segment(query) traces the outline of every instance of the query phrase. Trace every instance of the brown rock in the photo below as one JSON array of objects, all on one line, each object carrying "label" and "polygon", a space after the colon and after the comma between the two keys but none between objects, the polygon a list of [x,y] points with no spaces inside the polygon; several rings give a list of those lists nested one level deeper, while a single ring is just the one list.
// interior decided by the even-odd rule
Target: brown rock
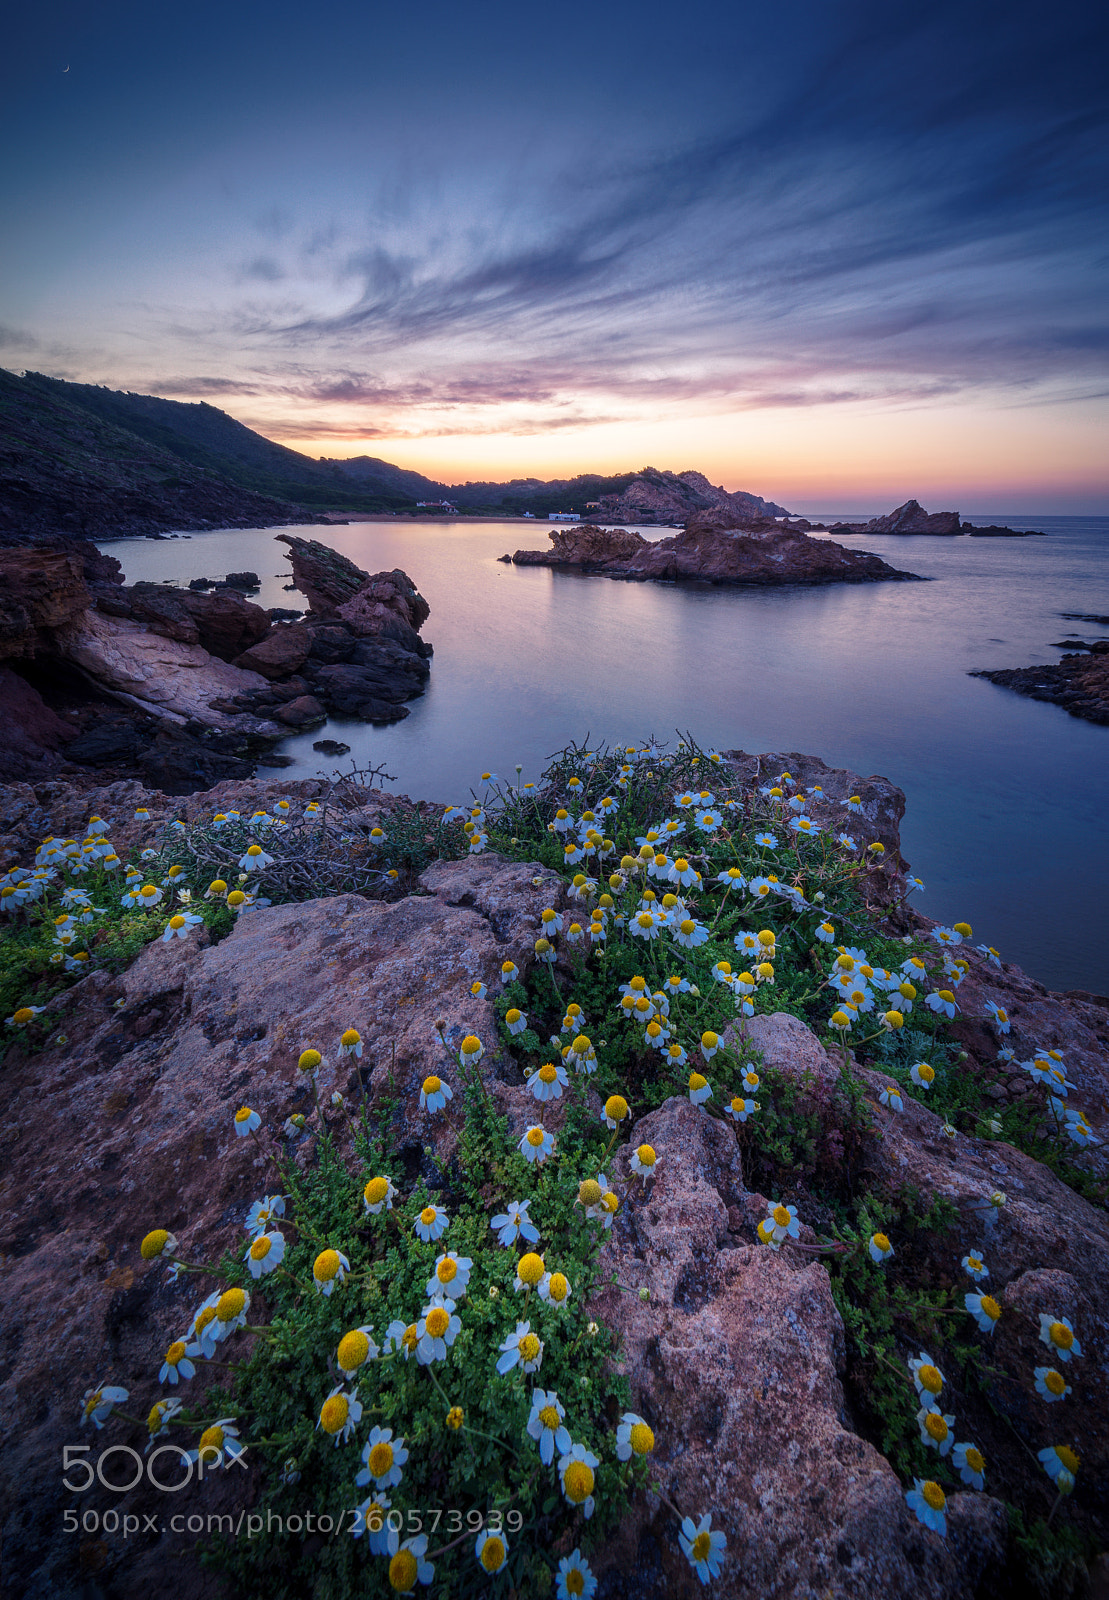
[{"label": "brown rock", "polygon": [[430,608],[406,574],[400,569],[374,574],[352,598],[337,607],[336,614],[359,638],[388,638],[421,656],[430,656],[430,648],[419,636],[419,629],[430,613]]},{"label": "brown rock", "polygon": [[86,610],[92,599],[85,577],[81,557],[69,550],[44,548],[25,549],[0,547],[0,658],[32,656],[42,649],[50,650],[50,630],[64,626]]},{"label": "brown rock", "polygon": [[635,579],[692,579],[719,584],[778,585],[913,579],[914,575],[893,569],[877,556],[848,550],[828,540],[819,540],[772,522],[753,524],[741,522],[739,512],[707,511],[691,517],[681,534],[651,543],[629,530],[604,530],[589,525],[551,530],[549,536],[555,549],[550,552],[520,551],[512,559],[520,565],[578,566],[584,571]]},{"label": "brown rock", "polygon": [[[631,1143],[649,1142],[661,1155],[649,1193],[636,1190],[618,1216],[598,1274],[602,1282],[615,1272],[625,1291],[606,1285],[593,1299],[597,1314],[618,1331],[634,1407],[654,1430],[657,1444],[651,1465],[667,1497],[687,1515],[713,1510],[713,1524],[729,1532],[728,1561],[712,1592],[727,1597],[827,1595],[967,1596],[1004,1544],[1005,1508],[983,1497],[956,1495],[949,1500],[950,1536],[946,1544],[928,1537],[907,1511],[900,1483],[884,1458],[844,1423],[844,1336],[824,1267],[732,1239],[727,1201],[743,1194],[735,1139],[728,1127],[675,1098],[636,1124]],[[672,1517],[658,1499],[648,1494],[601,1554],[597,1563],[624,1583],[617,1592],[693,1596],[700,1588],[672,1538]]]},{"label": "brown rock", "polygon": [[326,722],[326,710],[312,695],[301,695],[276,709],[274,715],[276,720],[292,728],[306,728]]},{"label": "brown rock", "polygon": [[35,780],[51,774],[59,764],[58,754],[75,734],[75,727],[65,722],[46,706],[38,692],[26,679],[7,667],[0,667],[0,704],[3,708],[3,716],[0,720],[0,767],[9,780],[29,778]]},{"label": "brown rock", "polygon": [[312,611],[322,616],[329,614],[355,594],[366,583],[368,574],[332,548],[317,541],[290,534],[278,534],[277,541],[288,545],[295,587],[307,597]]},{"label": "brown rock", "polygon": [[311,635],[308,629],[297,623],[274,624],[268,634],[258,643],[236,657],[234,665],[245,670],[258,673],[268,679],[280,679],[298,671],[307,660],[311,644]]}]

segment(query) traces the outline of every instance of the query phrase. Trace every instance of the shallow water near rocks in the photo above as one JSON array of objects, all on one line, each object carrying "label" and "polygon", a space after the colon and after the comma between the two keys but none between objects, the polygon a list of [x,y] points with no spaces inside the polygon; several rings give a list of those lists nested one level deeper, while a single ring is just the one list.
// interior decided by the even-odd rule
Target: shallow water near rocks
[{"label": "shallow water near rocks", "polygon": [[[487,767],[507,778],[537,779],[550,754],[571,740],[670,738],[687,729],[706,747],[809,752],[834,765],[888,777],[907,792],[902,851],[927,888],[915,903],[934,919],[971,921],[975,936],[1054,989],[1109,990],[1109,731],[969,675],[975,669],[1054,662],[1062,653],[1049,647],[1070,633],[1087,640],[1109,636],[1106,626],[1062,619],[1062,611],[1109,615],[1109,518],[1013,518],[1000,513],[972,520],[1046,529],[1046,538],[846,537],[842,542],[933,581],[758,590],[625,582],[502,565],[495,559],[507,550],[546,545],[547,523],[474,524],[393,519],[327,527],[218,531],[175,540],[102,542],[122,563],[127,580],[178,581],[250,568],[262,575],[261,605],[304,607],[302,596],[284,591],[289,566],[275,534],[288,530],[330,544],[369,572],[402,566],[432,606],[423,631],[435,650],[430,687],[403,722],[382,729],[340,719],[284,742],[292,778],[336,767],[311,748],[325,736],[352,746],[339,765],[384,763],[401,793],[461,803]],[[672,530],[643,529],[653,539]]]}]

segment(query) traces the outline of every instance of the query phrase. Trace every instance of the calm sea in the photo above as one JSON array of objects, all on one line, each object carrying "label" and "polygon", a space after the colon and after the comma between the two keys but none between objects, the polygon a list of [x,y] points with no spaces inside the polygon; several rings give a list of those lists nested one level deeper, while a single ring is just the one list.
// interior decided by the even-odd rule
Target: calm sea
[{"label": "calm sea", "polygon": [[[848,538],[844,542],[933,581],[757,590],[629,583],[498,564],[503,551],[546,544],[547,525],[391,521],[292,530],[332,545],[368,571],[403,567],[431,605],[424,631],[435,651],[429,690],[403,722],[383,729],[340,720],[284,743],[298,777],[332,767],[311,748],[324,735],[343,740],[359,763],[384,762],[402,793],[460,803],[485,769],[537,778],[548,756],[571,739],[631,741],[688,729],[706,747],[810,752],[861,774],[882,774],[907,791],[902,851],[927,886],[917,904],[937,920],[970,920],[975,935],[1052,987],[1109,992],[1109,727],[1095,726],[966,674],[973,669],[1051,662],[1068,631],[1088,639],[1109,636],[1109,628],[1062,619],[1063,611],[1109,615],[1109,518],[1018,518],[997,514],[973,520],[1045,529],[1049,537],[1024,540],[908,537]],[[231,530],[169,541],[118,541],[103,545],[122,562],[127,580],[182,581],[246,568],[262,574],[262,605],[304,605],[301,596],[284,592],[288,566],[274,530]]]}]

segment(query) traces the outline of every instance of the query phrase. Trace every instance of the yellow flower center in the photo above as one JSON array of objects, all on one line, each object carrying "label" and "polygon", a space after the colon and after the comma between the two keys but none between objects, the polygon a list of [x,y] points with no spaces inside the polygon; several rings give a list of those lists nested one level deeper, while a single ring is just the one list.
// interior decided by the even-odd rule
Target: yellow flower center
[{"label": "yellow flower center", "polygon": [[541,1082],[548,1085],[556,1081],[557,1077],[557,1070],[553,1063],[549,1062],[540,1067],[538,1075]]},{"label": "yellow flower center", "polygon": [[792,1221],[789,1209],[785,1206],[780,1204],[774,1208],[772,1215],[774,1221],[777,1226],[788,1227]]},{"label": "yellow flower center", "polygon": [[300,1055],[298,1062],[298,1070],[305,1072],[313,1071],[321,1064],[322,1058],[320,1052],[314,1049],[307,1049]]},{"label": "yellow flower center", "polygon": [[24,1007],[16,1010],[13,1016],[13,1021],[18,1025],[26,1024],[32,1020],[34,1013],[30,1008]]},{"label": "yellow flower center", "polygon": [[416,1323],[407,1327],[402,1337],[402,1344],[410,1354],[414,1351],[418,1343],[418,1331]]},{"label": "yellow flower center", "polygon": [[534,1252],[528,1252],[518,1262],[518,1275],[521,1281],[532,1288],[540,1282],[544,1274],[545,1269],[542,1257]]},{"label": "yellow flower center", "polygon": [[198,1336],[216,1319],[216,1311],[215,1307],[207,1307],[198,1314],[195,1325],[195,1330]]},{"label": "yellow flower center", "polygon": [[1066,1325],[1056,1320],[1050,1325],[1049,1336],[1053,1344],[1058,1348],[1068,1350],[1072,1347],[1074,1340],[1074,1335]]},{"label": "yellow flower center", "polygon": [[447,1426],[456,1431],[462,1427],[464,1420],[464,1411],[462,1407],[454,1406],[448,1412],[446,1419]]},{"label": "yellow flower center", "polygon": [[579,1188],[578,1197],[583,1206],[590,1207],[599,1203],[602,1193],[600,1186],[595,1180],[589,1179],[582,1182]]},{"label": "yellow flower center", "polygon": [[614,1121],[623,1121],[628,1115],[628,1104],[621,1095],[613,1095],[605,1102],[605,1116]]},{"label": "yellow flower center", "polygon": [[369,1341],[367,1335],[358,1330],[352,1330],[342,1337],[338,1347],[337,1358],[339,1367],[346,1372],[354,1371],[365,1362],[369,1353]]},{"label": "yellow flower center", "polygon": [[575,1459],[567,1467],[563,1480],[566,1497],[572,1504],[580,1505],[591,1495],[594,1484],[594,1473],[586,1463]]},{"label": "yellow flower center", "polygon": [[937,1442],[942,1443],[948,1436],[948,1426],[942,1415],[937,1412],[930,1412],[925,1419],[925,1430],[931,1438]]},{"label": "yellow flower center", "polygon": [[545,1428],[554,1431],[558,1429],[561,1423],[561,1418],[556,1408],[551,1405],[545,1405],[539,1412],[539,1419]]},{"label": "yellow flower center", "polygon": [[429,1097],[439,1093],[441,1086],[441,1081],[436,1075],[431,1075],[424,1080],[422,1086],[424,1094]]},{"label": "yellow flower center", "polygon": [[235,1117],[236,1123],[242,1123],[248,1120],[253,1113],[250,1107],[243,1106],[236,1112]]},{"label": "yellow flower center", "polygon": [[320,1422],[323,1430],[329,1434],[333,1435],[341,1431],[346,1425],[349,1414],[349,1404],[345,1395],[332,1395],[322,1406]]},{"label": "yellow flower center", "polygon": [[364,1197],[367,1204],[374,1205],[379,1205],[387,1198],[389,1185],[387,1178],[379,1176],[369,1181],[366,1185],[364,1191]]},{"label": "yellow flower center", "polygon": [[544,1129],[540,1126],[534,1126],[528,1130],[526,1137],[529,1145],[533,1148],[537,1149],[543,1145],[545,1137]]},{"label": "yellow flower center", "polygon": [[644,1423],[637,1423],[632,1426],[629,1437],[629,1441],[634,1452],[639,1455],[645,1455],[653,1451],[655,1443],[655,1437],[650,1427]]},{"label": "yellow flower center", "polygon": [[1075,1451],[1066,1445],[1055,1446],[1055,1452],[1063,1466],[1072,1476],[1077,1473],[1079,1466],[1079,1458]]},{"label": "yellow flower center", "polygon": [[521,1359],[526,1363],[534,1362],[540,1351],[540,1341],[535,1334],[529,1333],[520,1340],[518,1347]]},{"label": "yellow flower center", "polygon": [[975,1447],[969,1447],[965,1453],[965,1461],[970,1470],[975,1473],[980,1473],[984,1472],[985,1466],[985,1461],[983,1455]]},{"label": "yellow flower center", "polygon": [[155,1259],[160,1256],[170,1236],[166,1230],[158,1229],[147,1234],[141,1242],[140,1253],[143,1259],[148,1261]]},{"label": "yellow flower center", "polygon": [[510,1008],[506,1013],[505,1019],[507,1024],[513,1025],[521,1019],[521,1011],[517,1008]]},{"label": "yellow flower center", "polygon": [[481,1561],[485,1570],[491,1573],[498,1571],[505,1561],[505,1549],[501,1540],[494,1535],[488,1538],[482,1548]]},{"label": "yellow flower center", "polygon": [[234,1320],[243,1313],[246,1305],[246,1294],[241,1288],[233,1288],[226,1291],[220,1298],[217,1304],[216,1313],[218,1320],[225,1322]]},{"label": "yellow flower center", "polygon": [[357,1030],[350,1028],[345,1031],[340,1039],[343,1046],[350,1047],[360,1042],[360,1035]]},{"label": "yellow flower center", "polygon": [[458,1272],[457,1262],[448,1256],[439,1263],[436,1269],[436,1275],[439,1281],[445,1284],[454,1280]]},{"label": "yellow flower center", "polygon": [[268,1236],[262,1235],[253,1242],[250,1248],[251,1258],[256,1261],[264,1260],[272,1248],[271,1242]]},{"label": "yellow flower center", "polygon": [[420,1212],[420,1222],[426,1226],[430,1226],[435,1222],[437,1215],[437,1209],[433,1206],[427,1206]]},{"label": "yellow flower center", "polygon": [[656,1155],[654,1148],[646,1144],[639,1146],[636,1153],[640,1164],[644,1166],[651,1166],[655,1163]]},{"label": "yellow flower center", "polygon": [[707,1086],[707,1079],[701,1074],[697,1072],[693,1072],[690,1076],[688,1085],[689,1089],[696,1092],[701,1090]]},{"label": "yellow flower center", "polygon": [[148,1415],[147,1424],[149,1433],[154,1435],[160,1432],[165,1402],[158,1401],[152,1408]]},{"label": "yellow flower center", "polygon": [[873,1236],[872,1243],[880,1252],[885,1253],[889,1251],[890,1247],[888,1236],[881,1233],[877,1233]]},{"label": "yellow flower center", "polygon": [[926,1364],[918,1369],[917,1376],[919,1384],[923,1389],[932,1394],[938,1394],[943,1386],[942,1375],[934,1365]]},{"label": "yellow flower center", "polygon": [[989,1295],[983,1295],[980,1302],[982,1311],[993,1321],[997,1321],[1001,1314],[1001,1309],[997,1301]]},{"label": "yellow flower center", "polygon": [[603,1209],[611,1215],[614,1215],[618,1208],[619,1204],[619,1200],[615,1193],[608,1191],[601,1196],[601,1204]]},{"label": "yellow flower center", "polygon": [[553,1273],[548,1286],[549,1298],[560,1304],[566,1297],[569,1290],[568,1280],[562,1273]]},{"label": "yellow flower center", "polygon": [[233,890],[228,896],[228,904],[231,906],[238,906],[244,904],[246,899],[245,894],[240,890]]},{"label": "yellow flower center", "polygon": [[1046,1387],[1053,1395],[1062,1396],[1066,1387],[1065,1379],[1058,1371],[1051,1369],[1046,1373],[1044,1381]]},{"label": "yellow flower center", "polygon": [[711,1549],[711,1536],[706,1530],[697,1535],[692,1544],[691,1556],[694,1561],[705,1561],[709,1556]]},{"label": "yellow flower center", "polygon": [[178,1340],[171,1344],[166,1354],[165,1360],[167,1365],[176,1366],[181,1360],[185,1356],[186,1346],[184,1341]]},{"label": "yellow flower center", "polygon": [[170,927],[177,931],[185,926],[185,917],[179,914],[173,916],[170,920]]},{"label": "yellow flower center", "polygon": [[475,1054],[481,1050],[481,1044],[479,1038],[473,1035],[468,1035],[463,1038],[461,1048],[461,1052],[465,1055]]},{"label": "yellow flower center", "polygon": [[319,1254],[315,1260],[313,1268],[314,1277],[317,1281],[326,1282],[333,1280],[339,1272],[341,1263],[338,1252],[328,1249]]},{"label": "yellow flower center", "polygon": [[394,1591],[403,1594],[411,1590],[416,1583],[418,1571],[417,1560],[409,1549],[401,1549],[391,1558],[388,1574],[390,1584]]},{"label": "yellow flower center", "polygon": [[692,935],[695,929],[695,924],[693,920],[686,918],[680,924],[680,931],[687,937]]},{"label": "yellow flower center", "polygon": [[946,1502],[946,1497],[943,1491],[936,1482],[929,1480],[922,1484],[921,1491],[922,1497],[931,1510],[939,1512],[944,1509]]},{"label": "yellow flower center", "polygon": [[200,1459],[206,1463],[215,1457],[222,1448],[225,1436],[223,1428],[218,1425],[213,1425],[203,1432],[200,1439],[198,1452]]},{"label": "yellow flower center", "polygon": [[577,1596],[584,1595],[585,1578],[581,1569],[576,1567],[566,1573],[563,1581],[567,1594]]},{"label": "yellow flower center", "polygon": [[434,1339],[441,1339],[449,1329],[450,1315],[443,1307],[434,1307],[428,1312],[425,1323],[426,1331]]},{"label": "yellow flower center", "polygon": [[370,1474],[375,1478],[380,1478],[388,1474],[393,1467],[394,1457],[393,1447],[390,1443],[382,1441],[374,1445],[370,1452],[368,1463]]},{"label": "yellow flower center", "polygon": [[708,1030],[701,1035],[701,1042],[703,1046],[709,1049],[714,1049],[718,1046],[719,1040],[715,1032]]}]

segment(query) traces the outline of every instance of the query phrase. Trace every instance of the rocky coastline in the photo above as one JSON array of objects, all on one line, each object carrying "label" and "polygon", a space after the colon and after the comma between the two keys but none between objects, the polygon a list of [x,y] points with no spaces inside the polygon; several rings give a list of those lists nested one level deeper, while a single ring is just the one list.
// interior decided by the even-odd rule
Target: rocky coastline
[{"label": "rocky coastline", "polygon": [[1068,651],[1059,662],[1021,668],[978,670],[968,675],[979,677],[1024,696],[1058,705],[1072,716],[1109,727],[1109,639],[1101,639]]},{"label": "rocky coastline", "polygon": [[273,747],[291,732],[321,725],[330,713],[380,724],[407,717],[407,702],[424,692],[430,671],[431,646],[419,635],[429,608],[408,576],[399,570],[370,575],[319,542],[287,535],[295,582],[309,598],[310,610],[300,621],[264,610],[246,597],[254,574],[231,574],[242,586],[227,582],[206,589],[123,583],[120,564],[88,541],[55,537],[0,546],[0,688],[8,714],[0,731],[0,756],[9,777],[136,777],[169,793],[186,794],[225,778],[247,778],[257,763],[283,765]]},{"label": "rocky coastline", "polygon": [[[8,1338],[0,1382],[8,1443],[0,1467],[10,1512],[5,1557],[14,1592],[68,1599],[169,1593],[195,1600],[226,1593],[198,1559],[207,1540],[165,1528],[164,1499],[141,1481],[124,1508],[149,1520],[133,1539],[63,1532],[60,1441],[142,1443],[142,1427],[121,1420],[103,1435],[76,1428],[84,1390],[108,1382],[197,1404],[194,1391],[157,1389],[157,1366],[202,1291],[140,1256],[139,1242],[156,1226],[181,1234],[192,1262],[217,1256],[271,1178],[267,1158],[284,1120],[298,1175],[311,1173],[327,1140],[355,1163],[347,1106],[388,1100],[408,1167],[396,1181],[451,1183],[460,1150],[455,1124],[420,1111],[420,1088],[443,1069],[443,1037],[481,1036],[483,1093],[517,1138],[536,1117],[535,1098],[498,1032],[497,989],[505,962],[530,974],[543,917],[581,915],[561,873],[489,852],[436,860],[381,898],[345,893],[255,909],[221,939],[153,940],[126,966],[93,971],[67,992],[38,1044],[12,1043],[0,1080],[7,1152],[2,1292]],[[949,1485],[944,1539],[917,1523],[865,1409],[866,1385],[881,1385],[882,1367],[861,1368],[833,1291],[837,1265],[804,1168],[793,1192],[805,1220],[794,1247],[768,1250],[754,1231],[769,1209],[750,1144],[682,1094],[639,1116],[607,1167],[623,1198],[604,1240],[585,1313],[610,1333],[628,1401],[653,1427],[652,1484],[593,1560],[604,1597],[688,1600],[703,1591],[676,1545],[671,1507],[710,1505],[728,1549],[713,1595],[958,1600],[1022,1593],[1024,1567],[1004,1501],[1029,1494],[1045,1516],[1054,1492],[1011,1435],[1072,1439],[1082,1461],[1078,1490],[1064,1508],[1079,1548],[1105,1548],[1109,1406],[1098,1373],[1109,1316],[1109,1229],[1104,1211],[1025,1153],[972,1124],[951,1128],[916,1094],[900,1110],[879,1101],[889,1077],[847,1061],[788,1010],[764,1010],[727,1033],[785,1098],[794,1124],[818,1128],[822,1161],[850,1169],[855,1185],[947,1207],[951,1236],[904,1232],[895,1241],[926,1287],[963,1287],[953,1260],[983,1243],[1002,1324],[985,1342],[996,1437],[985,1493]],[[113,820],[113,844],[130,859],[173,819],[199,826],[214,814],[329,802],[336,834],[362,843],[407,807],[401,797],[318,781],[225,783],[179,802],[130,780],[88,790],[57,779],[0,787],[0,862],[25,861],[43,836],[79,837],[90,811]],[[1058,1049],[1078,1103],[1101,1116],[1109,1086],[1109,998],[1056,994],[967,942],[954,1038],[962,1074],[999,1109],[1029,1094],[1027,1076],[1002,1057],[988,1007],[1003,1006],[1013,1056]],[[821,827],[832,828],[848,805],[860,836],[884,845],[865,870],[866,895],[889,934],[932,938],[933,923],[910,910],[898,834],[906,797],[886,780],[831,768],[806,754],[729,751],[716,777],[754,797],[786,769]],[[1047,1305],[1074,1322],[1085,1345],[1065,1374],[1077,1391],[1062,1422],[1016,1379],[1041,1358],[1036,1314]],[[255,1452],[249,1470],[190,1486],[173,1509],[222,1516],[258,1506],[262,1468]],[[305,1084],[296,1059],[305,1043],[329,1040],[354,1019],[365,1056],[326,1055],[317,1083]],[[835,1106],[845,1080],[855,1083],[863,1114],[845,1148]],[[568,997],[581,980],[580,959],[561,941],[550,979]],[[1036,1590],[1054,1600],[1082,1592],[1086,1562],[1076,1553],[1054,1587]],[[231,1118],[244,1101],[259,1114],[266,1144],[235,1136]],[[660,1158],[649,1184],[628,1165],[636,1147]],[[95,1484],[81,1509],[124,1506]],[[251,1323],[266,1320],[266,1280],[255,1284]],[[916,1408],[912,1383],[898,1371],[897,1400]],[[541,1108],[552,1129],[563,1129],[562,1101]],[[971,1395],[947,1388],[945,1409],[969,1407]],[[904,1345],[910,1324],[898,1308],[891,1335]],[[314,1560],[323,1541],[305,1539],[295,1552]],[[933,1352],[946,1324],[936,1315],[927,1339]],[[320,574],[334,601],[343,573]],[[504,1199],[491,1172],[488,1209]],[[429,826],[437,807],[413,808]]]},{"label": "rocky coastline", "polygon": [[917,575],[895,569],[873,554],[849,551],[834,542],[809,538],[804,526],[717,508],[693,515],[677,535],[652,543],[630,528],[601,528],[588,523],[550,529],[551,550],[519,550],[501,560],[520,566],[543,566],[636,581],[698,581],[712,584],[770,586],[789,584],[818,585],[843,582],[918,581]]}]

